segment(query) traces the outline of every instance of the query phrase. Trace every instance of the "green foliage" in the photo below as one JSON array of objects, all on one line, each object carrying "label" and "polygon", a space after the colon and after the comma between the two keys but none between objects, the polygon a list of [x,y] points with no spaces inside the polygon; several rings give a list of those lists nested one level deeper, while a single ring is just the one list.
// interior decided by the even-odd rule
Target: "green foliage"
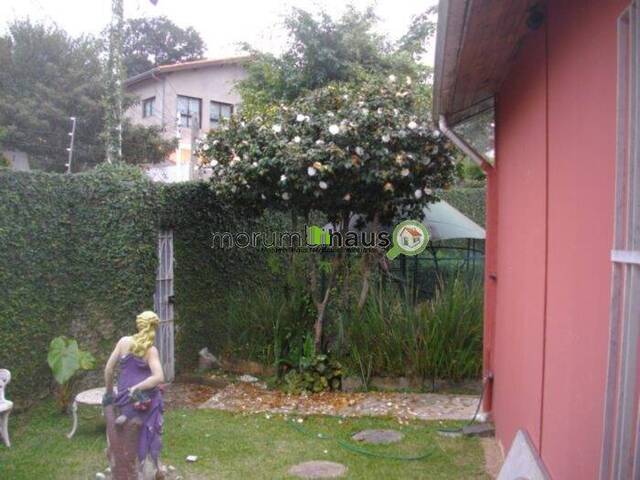
[{"label": "green foliage", "polygon": [[64,336],[60,336],[53,339],[50,344],[47,359],[48,364],[58,385],[57,394],[57,400],[61,411],[65,411],[69,405],[72,395],[72,379],[79,370],[92,370],[95,366],[95,359],[91,353],[87,351],[80,350],[76,339],[69,339]]},{"label": "green foliage", "polygon": [[6,136],[6,129],[0,127],[0,168],[6,168],[10,166],[10,163],[8,159],[4,156],[3,151],[3,141],[5,140]]},{"label": "green foliage", "polygon": [[103,363],[117,339],[133,330],[135,315],[145,309],[151,308],[155,282],[157,231],[157,196],[154,186],[138,170],[131,167],[103,166],[92,172],[70,176],[32,172],[0,171],[0,266],[0,288],[3,293],[0,312],[0,364],[14,373],[12,392],[19,399],[33,399],[47,390],[50,376],[45,357],[51,338],[61,335],[77,338],[96,355],[98,363]]},{"label": "green foliage", "polygon": [[436,34],[436,24],[435,20],[437,13],[437,6],[433,6],[414,17],[408,30],[399,41],[397,48],[401,51],[409,53],[414,56],[418,57],[427,52],[428,41]]},{"label": "green foliage", "polygon": [[174,264],[176,317],[176,367],[184,371],[197,365],[197,352],[206,345],[217,353],[224,343],[228,322],[225,316],[225,299],[230,295],[240,296],[243,289],[249,289],[260,282],[265,268],[263,255],[251,249],[222,249],[213,247],[212,236],[213,232],[249,232],[258,227],[255,221],[241,209],[235,208],[219,200],[207,182],[192,182],[162,186],[160,199],[161,203],[159,219],[161,229],[174,229],[174,255],[176,260]]},{"label": "green foliage", "polygon": [[379,79],[353,84],[336,84],[317,90],[288,106],[282,106],[272,121],[264,121],[261,117],[233,118],[228,128],[211,131],[199,152],[213,170],[213,187],[220,196],[253,207],[258,213],[267,208],[295,212],[304,218],[312,211],[322,212],[330,220],[342,220],[354,211],[373,219],[376,215],[381,222],[390,222],[395,217],[416,216],[426,204],[435,200],[433,189],[447,187],[453,180],[453,162],[449,142],[440,134],[432,130],[418,113],[415,90],[410,77],[400,79],[392,76],[383,80]]},{"label": "green foliage", "polygon": [[259,114],[268,116],[273,106],[283,102],[288,103],[313,90],[324,87],[333,82],[359,81],[372,74],[385,76],[395,74],[401,76],[407,75],[426,80],[429,68],[415,61],[414,54],[418,53],[426,39],[434,33],[434,25],[430,17],[418,17],[404,40],[395,48],[382,36],[374,32],[378,20],[372,8],[360,11],[349,6],[347,12],[335,21],[325,10],[315,16],[302,9],[294,8],[284,22],[290,42],[288,50],[278,57],[260,51],[249,46],[245,47],[253,54],[253,60],[248,66],[248,77],[239,84],[243,100],[243,110],[249,115]]},{"label": "green foliage", "polygon": [[123,140],[122,145],[123,157],[127,163],[132,164],[156,163],[164,161],[178,146],[178,139],[174,139],[168,140],[163,137],[163,132],[161,128],[157,126],[152,126],[148,127],[126,122],[123,128]]},{"label": "green foliage", "polygon": [[284,377],[284,387],[287,392],[293,394],[299,394],[303,392],[307,392],[318,393],[327,390],[340,390],[342,381],[343,372],[340,363],[325,354],[317,354],[315,351],[313,337],[308,335],[304,345],[304,354],[300,359],[300,363],[297,368],[288,372]]},{"label": "green foliage", "polygon": [[[105,96],[105,72],[101,61],[104,51],[103,41],[90,36],[72,37],[59,27],[19,20],[10,24],[7,35],[0,37],[0,121],[4,135],[0,142],[5,147],[24,152],[28,155],[32,168],[55,172],[65,172],[68,153],[70,124],[69,117],[77,117],[73,165],[74,171],[82,171],[105,161],[105,139],[103,135],[106,111],[101,99]],[[163,159],[174,146],[174,142],[163,139],[159,128],[134,125],[127,122],[123,127],[123,158],[130,163],[150,163]]]},{"label": "green foliage", "polygon": [[78,370],[90,370],[95,368],[95,359],[90,352],[79,349],[76,339],[70,339],[64,336],[58,336],[53,339],[50,344],[47,359],[48,364],[52,371],[54,377],[58,384],[63,385],[69,381]]},{"label": "green foliage", "polygon": [[370,296],[362,312],[354,312],[346,325],[346,346],[349,351],[342,361],[353,371],[359,373],[366,387],[372,374],[415,376],[425,379],[444,379],[456,381],[464,379],[476,378],[480,375],[482,363],[482,286],[477,283],[468,283],[460,277],[451,279],[445,284],[441,284],[434,298],[415,307],[411,306],[393,286],[380,288]]},{"label": "green foliage", "polygon": [[484,187],[455,187],[440,193],[441,198],[449,203],[481,226],[485,226],[486,208],[485,202],[486,190]]},{"label": "green foliage", "polygon": [[203,58],[205,45],[199,33],[191,27],[183,29],[179,27],[168,18],[164,16],[157,17],[145,17],[126,20],[124,27],[123,60],[127,75],[129,77],[142,73],[156,66],[195,60]]},{"label": "green foliage", "polygon": [[223,354],[241,358],[256,360],[265,364],[274,365],[280,374],[288,368],[298,366],[305,337],[313,326],[315,309],[307,291],[304,277],[301,272],[302,264],[289,269],[276,254],[267,255],[267,262],[271,265],[269,276],[261,276],[268,285],[248,286],[230,292],[225,296],[224,335],[219,349]]},{"label": "green foliage", "polygon": [[8,130],[4,146],[28,153],[32,167],[62,172],[68,156],[66,149],[69,145],[70,115],[78,118],[74,156],[78,165],[94,165],[104,157],[102,146],[98,139],[103,125],[103,112],[99,103],[103,90],[100,57],[102,47],[99,41],[90,36],[73,38],[60,28],[31,22],[30,20],[18,20],[10,24],[6,36],[0,38],[0,54],[2,58],[0,72],[0,123]]}]

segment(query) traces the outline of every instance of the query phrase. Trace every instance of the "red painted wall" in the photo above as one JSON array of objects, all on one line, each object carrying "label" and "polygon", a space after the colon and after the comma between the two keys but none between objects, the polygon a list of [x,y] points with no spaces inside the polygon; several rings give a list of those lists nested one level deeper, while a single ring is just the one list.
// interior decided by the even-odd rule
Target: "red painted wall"
[{"label": "red painted wall", "polygon": [[487,349],[493,351],[490,368],[495,375],[492,406],[498,438],[507,450],[517,430],[526,428],[554,479],[596,479],[600,454],[607,347],[614,190],[616,79],[616,20],[629,1],[559,0],[548,3],[546,26],[528,36],[497,98],[496,171],[490,179],[497,194],[496,220],[494,225],[495,249],[488,248],[488,265],[495,265],[497,277],[494,298],[488,298],[487,322],[494,322],[494,337],[487,339]]}]

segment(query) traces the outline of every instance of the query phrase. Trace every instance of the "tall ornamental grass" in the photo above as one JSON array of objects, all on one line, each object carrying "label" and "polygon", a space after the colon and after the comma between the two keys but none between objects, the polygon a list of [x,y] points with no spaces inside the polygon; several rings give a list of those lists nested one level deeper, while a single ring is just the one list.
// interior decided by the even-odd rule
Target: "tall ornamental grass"
[{"label": "tall ornamental grass", "polygon": [[482,286],[477,282],[470,282],[458,276],[440,284],[433,298],[414,306],[407,302],[394,286],[378,287],[370,296],[361,312],[353,312],[346,328],[345,346],[346,356],[342,361],[353,371],[358,374],[366,386],[372,375],[397,375],[417,377],[427,380],[445,379],[453,382],[480,377],[482,362],[482,323],[483,293]]}]

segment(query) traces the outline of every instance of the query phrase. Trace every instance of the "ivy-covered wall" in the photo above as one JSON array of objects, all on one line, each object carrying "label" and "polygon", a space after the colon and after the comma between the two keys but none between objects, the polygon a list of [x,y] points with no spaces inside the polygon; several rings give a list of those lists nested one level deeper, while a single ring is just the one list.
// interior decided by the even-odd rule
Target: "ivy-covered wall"
[{"label": "ivy-covered wall", "polygon": [[230,253],[211,248],[211,232],[239,229],[241,215],[220,204],[206,183],[159,185],[151,183],[137,168],[122,166],[102,166],[90,172],[69,176],[36,172],[14,172],[0,169],[0,340],[0,368],[9,368],[13,375],[10,394],[24,404],[47,392],[52,382],[46,360],[48,345],[53,337],[64,334],[75,337],[83,348],[95,353],[100,369],[118,337],[134,332],[134,316],[144,309],[152,309],[157,263],[157,233],[160,228],[174,228],[176,295],[176,363],[178,370],[195,365],[198,348],[216,345],[217,331],[224,325],[218,300],[239,281],[253,280],[260,263],[254,251],[234,251]]},{"label": "ivy-covered wall", "polygon": [[135,313],[152,305],[156,263],[157,188],[133,168],[107,167],[88,173],[71,176],[33,172],[15,172],[0,170],[0,338],[0,366],[12,370],[11,395],[20,399],[35,398],[48,390],[51,379],[46,361],[48,344],[55,335],[66,334],[78,338],[82,346],[97,354],[99,361],[104,360],[115,340],[131,330]]}]

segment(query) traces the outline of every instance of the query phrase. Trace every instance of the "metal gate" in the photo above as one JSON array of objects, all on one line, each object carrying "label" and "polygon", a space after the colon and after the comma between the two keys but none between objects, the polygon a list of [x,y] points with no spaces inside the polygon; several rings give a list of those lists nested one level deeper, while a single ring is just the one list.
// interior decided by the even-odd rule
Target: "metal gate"
[{"label": "metal gate", "polygon": [[174,293],[173,258],[173,231],[164,231],[159,233],[158,242],[158,266],[154,299],[154,308],[160,319],[160,323],[156,340],[156,345],[158,349],[166,381],[173,381],[175,374],[174,339],[174,314],[173,297]]}]

